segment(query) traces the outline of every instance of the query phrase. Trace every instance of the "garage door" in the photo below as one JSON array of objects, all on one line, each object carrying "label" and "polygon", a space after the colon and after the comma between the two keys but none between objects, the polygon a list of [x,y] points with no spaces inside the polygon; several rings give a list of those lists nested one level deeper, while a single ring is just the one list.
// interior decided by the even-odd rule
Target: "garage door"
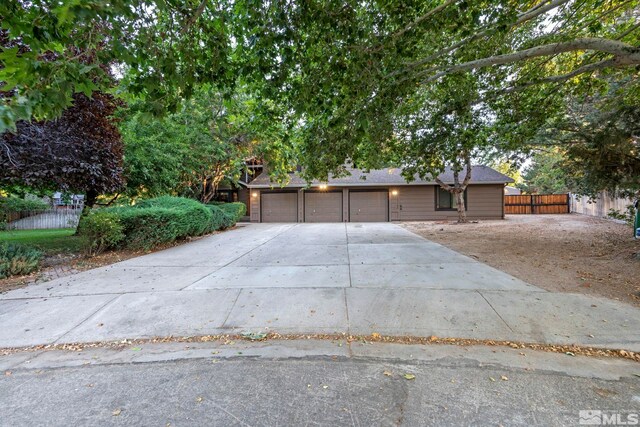
[{"label": "garage door", "polygon": [[433,219],[435,203],[434,200],[433,186],[419,186],[411,187],[407,186],[401,188],[398,193],[397,199],[399,203],[399,219],[403,221],[414,221]]},{"label": "garage door", "polygon": [[297,193],[293,192],[288,192],[284,193],[261,193],[261,222],[297,222]]},{"label": "garage door", "polygon": [[305,222],[342,222],[342,192],[306,192],[304,196],[305,210]]},{"label": "garage door", "polygon": [[388,221],[388,191],[364,191],[360,192],[350,191],[349,196],[350,201],[349,208],[351,222],[384,222]]}]

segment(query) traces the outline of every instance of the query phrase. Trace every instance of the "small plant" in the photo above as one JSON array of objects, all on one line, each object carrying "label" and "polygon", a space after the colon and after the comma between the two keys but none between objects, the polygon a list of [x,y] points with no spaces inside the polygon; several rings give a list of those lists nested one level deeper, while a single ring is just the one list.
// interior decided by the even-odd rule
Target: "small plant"
[{"label": "small plant", "polygon": [[608,218],[625,221],[628,224],[633,224],[634,219],[635,215],[635,209],[633,205],[627,205],[626,212],[622,212],[619,210],[614,209],[610,209],[607,215]]},{"label": "small plant", "polygon": [[114,247],[124,239],[125,235],[123,231],[124,227],[115,213],[103,211],[95,211],[83,217],[80,222],[78,230],[80,235],[86,238],[86,251],[89,256],[95,256],[110,248]]},{"label": "small plant", "polygon": [[4,243],[0,243],[0,280],[15,275],[24,275],[29,274],[35,271],[39,268],[40,261],[42,257],[42,252],[30,247]]}]

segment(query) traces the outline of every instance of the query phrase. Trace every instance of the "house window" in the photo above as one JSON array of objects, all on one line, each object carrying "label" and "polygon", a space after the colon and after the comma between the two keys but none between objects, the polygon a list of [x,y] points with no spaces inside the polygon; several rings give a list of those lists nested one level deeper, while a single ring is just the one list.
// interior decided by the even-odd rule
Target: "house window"
[{"label": "house window", "polygon": [[[457,210],[457,203],[455,195],[448,191],[440,187],[437,187],[436,194],[436,210]],[[467,191],[465,190],[463,194],[465,205],[465,210],[468,210],[467,201]]]}]

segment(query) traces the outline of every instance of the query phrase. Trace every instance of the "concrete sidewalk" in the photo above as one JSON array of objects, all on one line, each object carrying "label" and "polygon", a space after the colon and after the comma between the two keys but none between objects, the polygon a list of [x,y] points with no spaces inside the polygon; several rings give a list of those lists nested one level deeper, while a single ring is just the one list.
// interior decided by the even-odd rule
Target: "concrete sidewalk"
[{"label": "concrete sidewalk", "polygon": [[284,333],[333,333],[435,336],[587,345],[640,350],[640,311],[632,306],[606,299],[574,294],[549,293],[390,223],[346,224],[253,224],[163,251],[0,295],[0,348],[56,343],[81,342],[162,336],[213,334],[263,330]]}]

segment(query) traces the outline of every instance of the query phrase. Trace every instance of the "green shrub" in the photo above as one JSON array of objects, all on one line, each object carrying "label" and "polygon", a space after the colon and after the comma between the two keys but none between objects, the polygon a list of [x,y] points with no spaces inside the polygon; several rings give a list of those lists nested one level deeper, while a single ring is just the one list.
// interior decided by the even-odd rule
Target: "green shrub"
[{"label": "green shrub", "polygon": [[219,205],[213,205],[209,204],[205,206],[212,212],[212,218],[207,231],[210,232],[230,227],[228,225],[230,219],[228,215],[221,209]]},{"label": "green shrub", "polygon": [[244,203],[238,202],[231,203],[209,203],[207,206],[214,214],[220,216],[220,220],[211,230],[224,229],[234,226],[241,217],[245,215],[246,211],[246,207]]},{"label": "green shrub", "polygon": [[625,212],[611,208],[606,216],[609,218],[624,221],[629,225],[633,225],[635,217],[635,210],[634,206],[630,204],[626,208]]},{"label": "green shrub", "polygon": [[80,234],[88,237],[89,253],[97,253],[109,247],[119,246],[134,249],[150,249],[160,244],[171,242],[190,236],[196,236],[233,226],[246,211],[245,205],[241,203],[211,204],[205,205],[193,199],[167,196],[143,200],[133,206],[121,206],[102,209],[83,218],[80,225]]},{"label": "green shrub", "polygon": [[49,205],[41,200],[33,199],[23,199],[16,197],[11,196],[4,198],[0,198],[0,210],[7,212],[35,211],[44,211],[48,209]]},{"label": "green shrub", "polygon": [[125,235],[123,231],[124,229],[117,214],[102,210],[98,210],[82,217],[79,224],[78,229],[79,235],[86,237],[86,251],[91,256],[101,253],[107,249],[115,247],[124,239]]},{"label": "green shrub", "polygon": [[0,279],[15,275],[24,275],[29,274],[35,271],[39,268],[39,264],[42,257],[42,253],[34,248],[12,244],[4,243],[0,243]]},{"label": "green shrub", "polygon": [[159,198],[144,200],[135,206],[119,207],[106,209],[106,211],[114,213],[122,224],[124,233],[126,237],[124,241],[125,246],[134,249],[149,249],[159,244],[170,242],[190,236],[197,236],[210,231],[213,219],[213,213],[206,206],[194,200],[184,198],[164,196]]},{"label": "green shrub", "polygon": [[226,203],[217,206],[221,209],[226,213],[232,215],[230,216],[234,219],[234,223],[240,220],[246,213],[246,205],[241,202],[235,202],[231,203]]}]

